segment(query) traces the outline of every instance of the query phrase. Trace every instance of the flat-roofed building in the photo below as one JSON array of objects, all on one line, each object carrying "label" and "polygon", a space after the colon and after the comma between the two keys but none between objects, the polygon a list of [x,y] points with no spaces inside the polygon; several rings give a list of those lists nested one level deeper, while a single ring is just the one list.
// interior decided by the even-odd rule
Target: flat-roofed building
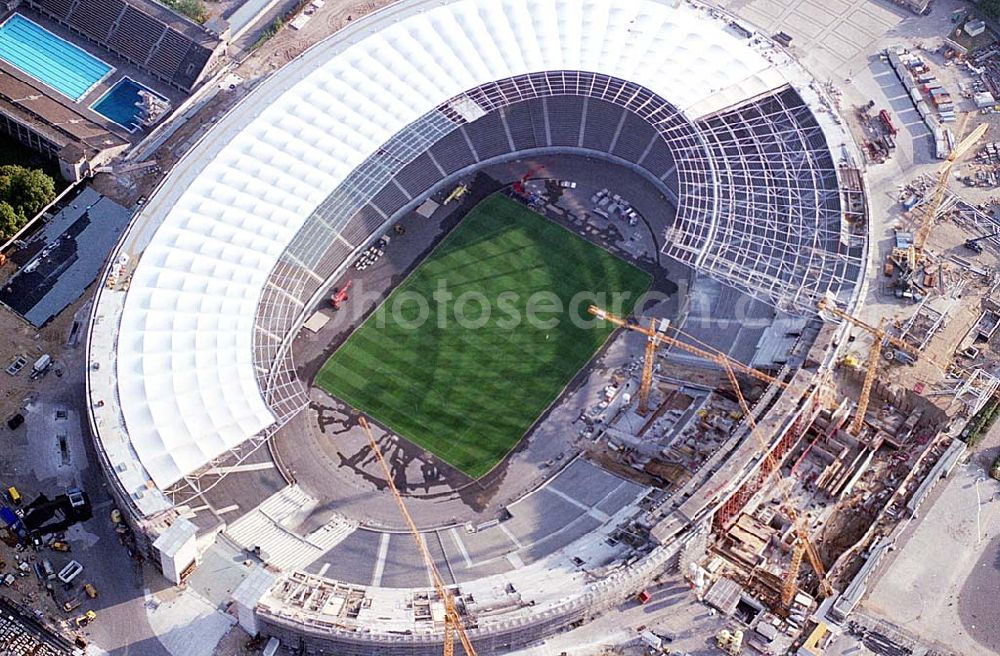
[{"label": "flat-roofed building", "polygon": [[40,84],[29,80],[11,70],[7,65],[0,63],[0,130],[24,145],[58,162],[63,177],[70,181],[77,181],[93,173],[97,167],[104,165],[129,146],[128,141],[92,120],[72,106],[58,100]]}]

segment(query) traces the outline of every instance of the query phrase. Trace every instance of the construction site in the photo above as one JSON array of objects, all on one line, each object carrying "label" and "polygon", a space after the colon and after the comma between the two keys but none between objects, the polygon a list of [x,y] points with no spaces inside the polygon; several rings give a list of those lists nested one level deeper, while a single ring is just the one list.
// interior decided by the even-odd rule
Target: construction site
[{"label": "construction site", "polygon": [[[11,330],[5,422],[11,447],[0,461],[7,498],[1,505],[0,653],[319,656],[589,655],[598,656],[962,656],[1000,652],[992,593],[1000,583],[1000,426],[1000,47],[969,3],[865,0],[599,0],[400,0],[394,3],[317,1],[267,10],[279,18],[238,68],[222,70],[177,118],[168,108],[152,136],[99,178],[108,198],[89,187],[51,210],[47,226],[13,252],[2,300]],[[73,18],[82,2],[37,1],[44,11]]]}]

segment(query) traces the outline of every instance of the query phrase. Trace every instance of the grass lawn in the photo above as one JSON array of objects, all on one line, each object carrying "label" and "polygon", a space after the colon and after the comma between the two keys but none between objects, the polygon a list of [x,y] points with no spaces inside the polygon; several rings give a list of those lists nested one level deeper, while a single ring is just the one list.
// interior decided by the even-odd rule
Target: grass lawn
[{"label": "grass lawn", "polygon": [[[607,293],[630,292],[621,309],[627,313],[652,281],[648,274],[499,194],[483,201],[328,360],[316,378],[317,385],[476,479],[503,459],[613,331],[608,324],[576,326],[563,312],[536,312],[536,317],[559,325],[525,321],[531,296],[537,292],[553,292],[566,308],[577,292]],[[442,314],[433,293],[443,282],[457,301],[465,292],[481,292],[493,309],[488,315],[477,302],[465,303],[460,314],[453,299]],[[586,315],[587,299],[574,313]],[[551,308],[553,304],[536,302],[532,308]],[[423,309],[416,296],[427,300]],[[418,326],[421,315],[429,317]]]}]

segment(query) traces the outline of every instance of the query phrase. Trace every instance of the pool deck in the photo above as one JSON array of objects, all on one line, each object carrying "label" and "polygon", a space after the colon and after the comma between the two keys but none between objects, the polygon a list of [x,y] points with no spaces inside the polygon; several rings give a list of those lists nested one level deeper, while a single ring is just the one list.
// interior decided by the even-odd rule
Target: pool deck
[{"label": "pool deck", "polygon": [[188,96],[183,93],[169,87],[141,71],[132,64],[108,50],[99,47],[55,22],[50,20],[27,7],[21,6],[15,11],[0,11],[0,24],[17,12],[59,37],[68,41],[94,57],[114,67],[114,71],[89,89],[76,103],[54,89],[36,80],[16,67],[0,59],[0,75],[8,75],[29,84],[45,95],[46,102],[51,101],[63,106],[72,120],[82,117],[101,126],[106,130],[131,143],[136,143],[145,136],[146,131],[129,132],[117,123],[92,110],[91,106],[123,78],[128,77],[145,87],[166,98],[176,107]]}]

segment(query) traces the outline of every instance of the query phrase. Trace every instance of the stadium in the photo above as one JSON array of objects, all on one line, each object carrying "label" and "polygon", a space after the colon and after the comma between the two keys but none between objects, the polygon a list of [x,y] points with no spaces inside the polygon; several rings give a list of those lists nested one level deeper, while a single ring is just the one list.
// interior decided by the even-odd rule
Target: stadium
[{"label": "stadium", "polygon": [[[313,654],[440,653],[445,613],[356,422],[360,413],[371,418],[411,512],[480,653],[504,653],[589,621],[681,563],[713,527],[726,526],[754,497],[770,474],[745,423],[673,485],[655,486],[594,455],[576,423],[607,383],[604,369],[629,369],[637,345],[598,322],[579,329],[515,330],[499,341],[499,330],[393,332],[403,320],[379,326],[377,310],[407,292],[427,293],[442,276],[479,293],[551,291],[564,302],[580,291],[662,299],[622,305],[621,312],[668,319],[717,351],[771,372],[777,382],[759,392],[753,411],[777,461],[794,448],[819,408],[813,374],[833,361],[843,330],[818,318],[815,304],[825,297],[850,310],[861,296],[868,248],[866,200],[855,147],[822,86],[772,40],[707,5],[660,0],[403,0],[353,23],[273,74],[212,127],[164,179],[120,240],[95,301],[88,344],[90,425],[105,473],[144,551],[175,582],[198,575],[198,565],[222,549],[252,554],[268,565],[241,576],[233,596],[243,627]],[[602,219],[595,200],[610,186],[642,220]],[[671,352],[663,376],[708,366]],[[346,308],[330,315],[328,297],[353,282]],[[581,198],[585,207],[567,210],[559,198]],[[384,250],[377,268],[360,266]]]}]

